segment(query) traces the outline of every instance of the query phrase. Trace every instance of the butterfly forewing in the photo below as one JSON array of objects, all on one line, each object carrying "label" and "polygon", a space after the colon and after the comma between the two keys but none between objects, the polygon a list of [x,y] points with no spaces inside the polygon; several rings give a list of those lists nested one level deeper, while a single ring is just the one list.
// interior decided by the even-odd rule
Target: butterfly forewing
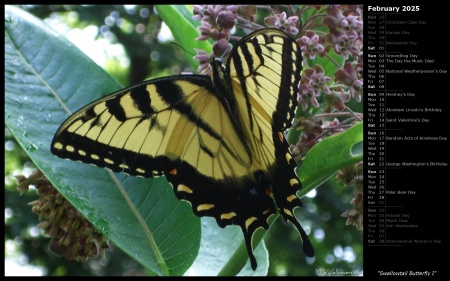
[{"label": "butterfly forewing", "polygon": [[52,143],[52,153],[60,157],[84,162],[137,176],[149,177],[161,174],[174,168],[174,163],[185,162],[199,170],[201,174],[217,179],[247,175],[250,161],[248,154],[236,135],[225,109],[210,91],[210,80],[204,76],[180,76],[176,78],[158,79],[125,89],[87,105],[75,113],[65,121],[57,132]]}]

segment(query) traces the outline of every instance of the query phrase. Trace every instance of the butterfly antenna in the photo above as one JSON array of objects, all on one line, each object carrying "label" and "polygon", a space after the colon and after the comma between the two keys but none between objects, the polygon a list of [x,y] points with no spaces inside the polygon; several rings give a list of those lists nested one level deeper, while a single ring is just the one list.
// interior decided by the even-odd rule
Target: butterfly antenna
[{"label": "butterfly antenna", "polygon": [[171,42],[168,44],[172,44],[180,48],[184,51],[193,56],[195,56],[194,54],[190,52],[182,46],[179,44],[175,42]]}]

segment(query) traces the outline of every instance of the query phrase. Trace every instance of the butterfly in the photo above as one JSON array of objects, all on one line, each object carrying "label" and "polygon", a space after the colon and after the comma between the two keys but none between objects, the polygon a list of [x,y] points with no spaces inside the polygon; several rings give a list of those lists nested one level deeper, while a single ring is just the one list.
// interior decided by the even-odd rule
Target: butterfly
[{"label": "butterfly", "polygon": [[219,57],[211,62],[212,71],[211,77],[204,75],[179,75],[153,79],[118,91],[84,106],[64,121],[54,136],[51,146],[51,152],[58,157],[80,161],[135,176],[148,178],[164,175],[172,186],[176,197],[189,202],[196,216],[213,216],[220,227],[235,225],[241,226],[253,271],[258,267],[252,248],[252,236],[258,228],[268,229],[268,218],[278,211],[286,221],[290,221],[298,230],[303,241],[303,249],[306,256],[314,256],[313,247],[301,225],[294,216],[294,208],[301,206],[301,202],[296,193],[301,187],[301,183],[295,172],[296,164],[290,152],[284,133],[291,125],[298,102],[296,97],[301,76],[302,55],[299,46],[287,33],[276,29],[266,28],[252,33],[239,40],[230,52],[225,65]]}]

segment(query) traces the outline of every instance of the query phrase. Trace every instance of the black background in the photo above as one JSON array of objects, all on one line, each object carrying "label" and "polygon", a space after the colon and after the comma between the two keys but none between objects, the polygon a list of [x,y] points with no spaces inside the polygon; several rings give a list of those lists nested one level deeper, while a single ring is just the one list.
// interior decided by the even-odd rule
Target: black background
[{"label": "black background", "polygon": [[[398,273],[407,272],[407,279],[413,277],[411,273],[429,271],[432,277],[444,277],[446,273],[444,266],[447,254],[447,236],[445,229],[448,219],[446,191],[449,185],[448,180],[449,171],[448,167],[404,167],[394,168],[386,167],[386,190],[415,190],[417,195],[386,195],[386,205],[401,206],[401,211],[391,210],[396,207],[387,207],[386,212],[395,212],[411,214],[409,222],[420,225],[417,229],[405,229],[387,228],[386,239],[422,239],[441,240],[442,243],[382,245],[375,246],[367,244],[367,210],[365,215],[364,277],[391,277]],[[395,1],[372,1],[364,4],[365,56],[365,77],[367,77],[367,33],[369,24],[367,18],[372,12],[368,12],[368,6],[392,7],[419,6],[419,12],[377,12],[386,14],[386,20],[419,20],[426,21],[426,25],[385,25],[388,31],[403,30],[412,32],[410,36],[386,35],[386,41],[399,41],[410,40],[418,43],[415,47],[386,45],[386,52],[398,52],[415,54],[420,59],[435,59],[433,64],[386,64],[386,69],[441,69],[448,70],[449,60],[444,41],[447,36],[449,12],[441,6],[431,2]],[[385,97],[385,108],[418,108],[433,107],[443,109],[442,113],[386,113],[386,118],[430,118],[430,123],[411,123],[385,122],[386,136],[448,136],[448,74],[386,74],[385,85],[387,92],[395,90],[405,93],[415,93],[415,97]],[[385,162],[443,162],[448,164],[448,141],[424,141],[405,140],[401,141],[385,141]],[[365,206],[367,206],[367,189],[365,189]],[[365,112],[367,109],[367,93],[365,97]],[[365,150],[369,146],[365,137]],[[368,92],[366,80],[364,93]],[[367,188],[367,176],[365,176],[365,187]]]}]

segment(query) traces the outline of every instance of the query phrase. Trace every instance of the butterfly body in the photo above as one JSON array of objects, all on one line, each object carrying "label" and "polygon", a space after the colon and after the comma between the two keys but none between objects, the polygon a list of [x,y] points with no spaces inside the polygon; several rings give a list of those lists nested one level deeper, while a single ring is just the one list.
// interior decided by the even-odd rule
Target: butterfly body
[{"label": "butterfly body", "polygon": [[278,210],[283,217],[294,224],[302,236],[305,254],[313,256],[314,252],[307,236],[293,214],[293,209],[302,205],[296,193],[302,186],[295,172],[296,163],[292,158],[283,133],[291,124],[297,104],[297,95],[302,61],[301,52],[295,41],[283,32],[273,29],[264,29],[253,33],[243,38],[230,53],[225,68],[220,59],[212,62],[212,78],[202,75],[180,75],[150,80],[122,90],[100,99],[80,109],[63,123],[54,137],[51,148],[52,153],[60,157],[81,161],[136,176],[149,177],[165,175],[172,186],[177,197],[190,203],[196,216],[213,216],[221,228],[232,224],[240,226],[243,232],[252,267],[256,269],[256,261],[252,249],[252,237],[257,228],[268,228],[268,218]]}]

